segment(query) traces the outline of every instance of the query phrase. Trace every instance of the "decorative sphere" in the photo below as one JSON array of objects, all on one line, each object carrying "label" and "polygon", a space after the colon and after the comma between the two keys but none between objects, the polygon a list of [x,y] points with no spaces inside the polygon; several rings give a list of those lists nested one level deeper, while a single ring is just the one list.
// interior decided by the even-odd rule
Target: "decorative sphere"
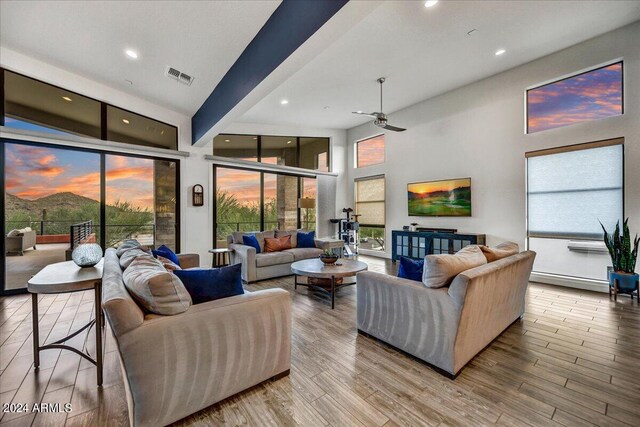
[{"label": "decorative sphere", "polygon": [[71,256],[73,261],[80,267],[91,267],[96,265],[101,259],[103,255],[102,249],[100,245],[95,243],[85,243],[77,246],[73,251]]}]

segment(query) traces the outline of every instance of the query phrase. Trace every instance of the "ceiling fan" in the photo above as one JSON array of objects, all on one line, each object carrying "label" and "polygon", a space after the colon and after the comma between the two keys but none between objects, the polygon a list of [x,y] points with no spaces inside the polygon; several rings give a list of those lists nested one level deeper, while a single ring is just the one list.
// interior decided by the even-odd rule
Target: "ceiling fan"
[{"label": "ceiling fan", "polygon": [[353,114],[363,115],[375,118],[373,122],[375,125],[388,130],[399,132],[405,131],[407,129],[392,126],[387,123],[387,115],[382,112],[382,84],[386,81],[385,77],[381,77],[376,80],[380,85],[380,108],[381,112],[365,113],[361,111],[353,112]]}]

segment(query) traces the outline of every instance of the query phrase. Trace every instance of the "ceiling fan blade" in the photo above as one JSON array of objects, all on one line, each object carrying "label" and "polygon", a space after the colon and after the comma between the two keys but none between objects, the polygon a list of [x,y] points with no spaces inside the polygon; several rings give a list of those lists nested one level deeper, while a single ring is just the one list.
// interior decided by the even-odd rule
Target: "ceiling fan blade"
[{"label": "ceiling fan blade", "polygon": [[388,130],[399,132],[402,132],[406,130],[405,128],[401,128],[393,126],[386,124],[382,126],[381,127]]},{"label": "ceiling fan blade", "polygon": [[377,118],[377,114],[379,113],[373,113],[355,112],[351,112],[354,114],[362,115],[370,117]]}]

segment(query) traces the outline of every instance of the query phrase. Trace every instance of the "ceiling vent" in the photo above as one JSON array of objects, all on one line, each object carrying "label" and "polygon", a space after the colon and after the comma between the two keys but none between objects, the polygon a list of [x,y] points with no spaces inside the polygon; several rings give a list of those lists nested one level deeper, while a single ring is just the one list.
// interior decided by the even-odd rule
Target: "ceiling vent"
[{"label": "ceiling vent", "polygon": [[165,72],[165,76],[184,84],[190,86],[195,78],[178,70],[172,67],[167,66]]}]

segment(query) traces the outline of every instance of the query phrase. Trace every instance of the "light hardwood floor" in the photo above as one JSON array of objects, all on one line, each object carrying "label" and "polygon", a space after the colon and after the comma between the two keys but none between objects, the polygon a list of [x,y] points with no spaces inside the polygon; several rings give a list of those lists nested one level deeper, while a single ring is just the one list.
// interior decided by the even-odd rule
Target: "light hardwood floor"
[{"label": "light hardwood floor", "polygon": [[[640,425],[640,307],[627,296],[619,297],[618,304],[608,300],[608,295],[535,284],[529,286],[525,319],[514,324],[466,367],[454,382],[440,375],[425,365],[373,340],[357,335],[355,321],[355,287],[344,288],[333,311],[326,301],[303,288],[294,292],[292,277],[249,285],[248,290],[281,287],[291,292],[293,311],[292,359],[291,376],[256,387],[210,407],[176,424],[181,426],[228,425],[436,426],[521,425],[609,426]],[[48,350],[41,353],[41,369],[37,373],[32,369],[31,304],[29,296],[16,296],[0,299],[0,402],[72,403],[72,413],[4,414],[0,423],[7,426],[18,425],[123,426],[127,424],[127,412],[122,381],[113,339],[109,336],[106,344],[104,388],[95,388],[95,367],[72,353]],[[90,292],[41,297],[41,337],[48,342],[63,336],[92,317],[93,302]],[[378,259],[361,257],[375,271],[395,272],[392,264]],[[76,345],[82,345],[84,337],[73,338]],[[91,334],[86,344],[92,348]]]}]

